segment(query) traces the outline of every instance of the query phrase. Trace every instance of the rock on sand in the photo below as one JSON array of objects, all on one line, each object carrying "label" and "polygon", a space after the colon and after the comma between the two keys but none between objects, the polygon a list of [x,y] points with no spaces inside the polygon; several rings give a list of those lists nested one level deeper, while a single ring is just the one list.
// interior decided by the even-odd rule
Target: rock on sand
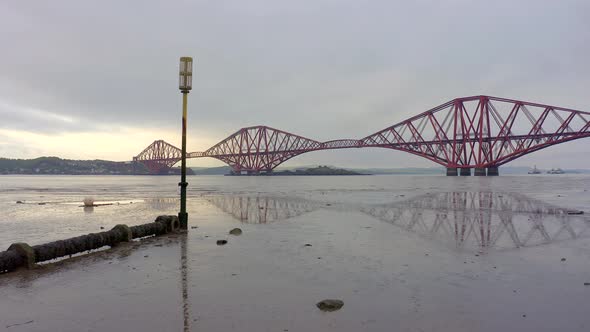
[{"label": "rock on sand", "polygon": [[343,304],[344,304],[343,301],[335,299],[326,299],[317,303],[316,306],[321,310],[325,312],[329,312],[336,311],[342,308]]},{"label": "rock on sand", "polygon": [[236,236],[240,235],[242,234],[242,230],[239,228],[235,228],[231,230],[230,229],[229,234]]}]

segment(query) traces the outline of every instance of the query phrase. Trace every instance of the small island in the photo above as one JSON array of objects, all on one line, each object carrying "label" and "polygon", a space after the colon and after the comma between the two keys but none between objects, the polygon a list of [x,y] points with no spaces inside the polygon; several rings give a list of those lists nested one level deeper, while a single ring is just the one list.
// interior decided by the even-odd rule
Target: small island
[{"label": "small island", "polygon": [[317,166],[319,167],[303,169],[290,170],[274,171],[270,173],[263,175],[276,176],[316,176],[339,175],[370,175],[368,174],[364,174],[344,169],[333,168],[326,166]]}]

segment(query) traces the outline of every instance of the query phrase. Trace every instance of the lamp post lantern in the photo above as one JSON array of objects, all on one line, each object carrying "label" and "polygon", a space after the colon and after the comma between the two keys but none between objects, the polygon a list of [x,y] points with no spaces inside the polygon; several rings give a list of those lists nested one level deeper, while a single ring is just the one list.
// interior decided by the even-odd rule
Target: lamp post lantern
[{"label": "lamp post lantern", "polygon": [[186,189],[188,185],[186,181],[186,140],[187,118],[187,96],[192,88],[192,57],[180,57],[179,80],[179,88],[183,96],[182,130],[182,144],[181,167],[181,182],[179,183],[181,196],[180,209],[179,216],[178,214],[181,229],[188,230],[188,215],[186,211]]}]

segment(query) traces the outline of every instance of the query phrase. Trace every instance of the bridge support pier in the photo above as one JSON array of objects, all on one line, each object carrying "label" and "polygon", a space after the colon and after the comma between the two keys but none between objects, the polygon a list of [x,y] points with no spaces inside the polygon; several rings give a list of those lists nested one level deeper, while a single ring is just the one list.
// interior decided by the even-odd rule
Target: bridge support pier
[{"label": "bridge support pier", "polygon": [[451,167],[447,167],[446,171],[446,175],[449,176],[457,176],[458,174],[458,169],[456,168]]},{"label": "bridge support pier", "polygon": [[497,167],[489,167],[487,170],[487,176],[499,176],[499,168]]},{"label": "bridge support pier", "polygon": [[474,169],[474,176],[486,176],[486,168],[479,168],[479,167]]},{"label": "bridge support pier", "polygon": [[471,168],[460,168],[459,171],[459,175],[462,176],[471,176]]}]

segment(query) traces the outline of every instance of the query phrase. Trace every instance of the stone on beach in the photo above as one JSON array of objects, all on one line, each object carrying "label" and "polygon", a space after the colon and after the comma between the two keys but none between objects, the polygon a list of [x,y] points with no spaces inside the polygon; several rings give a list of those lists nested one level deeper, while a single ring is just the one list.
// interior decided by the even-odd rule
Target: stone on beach
[{"label": "stone on beach", "polygon": [[242,234],[242,230],[239,228],[235,228],[231,230],[230,229],[229,234],[237,236]]},{"label": "stone on beach", "polygon": [[84,206],[94,206],[94,198],[90,197],[85,197],[87,198],[84,198],[83,202]]},{"label": "stone on beach", "polygon": [[316,306],[321,310],[325,312],[329,312],[336,311],[342,308],[344,303],[340,300],[336,299],[326,299],[317,303]]},{"label": "stone on beach", "polygon": [[217,240],[217,245],[221,245],[219,246],[227,244],[227,240]]}]

